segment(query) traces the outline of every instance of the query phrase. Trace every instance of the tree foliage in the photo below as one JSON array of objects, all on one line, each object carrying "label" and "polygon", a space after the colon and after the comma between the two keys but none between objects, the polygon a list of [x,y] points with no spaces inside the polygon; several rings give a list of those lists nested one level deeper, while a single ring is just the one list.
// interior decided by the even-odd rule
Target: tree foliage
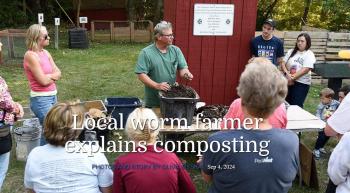
[{"label": "tree foliage", "polygon": [[129,20],[150,20],[156,23],[160,21],[163,17],[163,0],[128,0],[127,3],[128,13],[129,17],[128,15]]},{"label": "tree foliage", "polygon": [[333,31],[346,30],[350,30],[350,0],[259,0],[257,17],[257,30],[260,30],[263,22],[266,18],[274,18],[277,22],[277,28],[280,30],[301,30],[301,27],[304,22],[308,22],[306,24],[312,27],[322,28],[327,29]]},{"label": "tree foliage", "polygon": [[27,22],[29,18],[28,17],[23,10],[21,2],[13,0],[1,0],[0,7],[0,29],[5,27],[7,26],[11,26],[16,27],[22,24]]},{"label": "tree foliage", "polygon": [[[257,30],[261,30],[261,26],[265,19],[270,18],[274,18],[277,22],[277,29],[282,30],[300,30],[305,21],[308,26],[327,29],[333,31],[346,30],[350,30],[350,0],[259,0],[257,16]],[[41,12],[45,14],[45,18],[61,17],[63,23],[66,19],[55,0],[0,0],[0,29],[14,27],[28,26],[28,24],[37,22],[37,13]],[[163,0],[126,0],[126,7],[128,11],[129,20],[150,20],[156,23],[160,21],[163,17]],[[74,15],[73,8],[73,0],[58,0],[66,11]],[[44,24],[52,24],[53,20],[46,19]],[[82,4],[85,2],[82,0]]]},{"label": "tree foliage", "polygon": [[[54,21],[53,17],[60,17],[64,21],[66,18],[57,4],[55,0],[1,0],[0,7],[0,29],[4,28],[19,27],[24,27],[32,23],[37,23],[37,13],[44,13],[45,17],[44,24],[52,24]],[[73,5],[72,0],[58,0],[61,5],[69,12],[73,10]],[[52,18],[51,20],[45,18]]]}]

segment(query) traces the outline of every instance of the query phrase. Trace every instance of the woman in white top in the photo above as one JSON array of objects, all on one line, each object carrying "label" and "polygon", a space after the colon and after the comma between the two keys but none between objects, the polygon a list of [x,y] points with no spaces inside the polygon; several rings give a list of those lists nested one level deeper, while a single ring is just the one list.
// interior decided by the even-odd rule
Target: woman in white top
[{"label": "woman in white top", "polygon": [[71,193],[75,192],[84,193],[112,193],[113,173],[104,154],[99,151],[99,146],[91,144],[84,144],[76,140],[81,132],[81,129],[73,129],[73,124],[79,128],[83,125],[84,117],[84,110],[81,105],[70,104],[66,103],[61,103],[52,107],[45,118],[44,127],[44,134],[48,144],[34,148],[30,153],[28,157],[25,169],[24,182],[26,189],[31,193],[53,193],[57,192],[64,193]]},{"label": "woman in white top", "polygon": [[314,63],[317,62],[313,52],[309,49],[311,46],[311,40],[310,36],[306,33],[301,33],[297,38],[296,44],[294,48],[289,50],[284,58],[282,65],[281,64],[282,69],[288,80],[288,94],[286,100],[289,104],[293,105],[297,105],[303,108],[303,104],[305,100],[311,84],[311,71],[314,67]]}]

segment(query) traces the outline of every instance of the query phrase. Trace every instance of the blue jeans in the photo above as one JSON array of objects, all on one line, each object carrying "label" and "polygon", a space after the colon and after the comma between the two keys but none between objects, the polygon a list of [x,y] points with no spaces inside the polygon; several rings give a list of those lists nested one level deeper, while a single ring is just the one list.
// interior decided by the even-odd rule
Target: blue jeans
[{"label": "blue jeans", "polygon": [[315,144],[315,149],[318,150],[321,148],[324,148],[325,145],[330,138],[330,137],[325,135],[324,131],[320,131],[319,133],[318,131],[318,137]]},{"label": "blue jeans", "polygon": [[1,193],[1,188],[5,179],[6,174],[8,169],[10,154],[10,152],[6,152],[8,153],[1,154],[0,157],[0,191]]},{"label": "blue jeans", "polygon": [[33,112],[38,119],[42,127],[42,131],[41,136],[40,145],[44,145],[47,143],[44,137],[43,128],[44,130],[43,125],[44,119],[46,115],[51,108],[56,102],[57,104],[57,99],[56,95],[52,96],[45,96],[31,97],[30,100],[30,107]]},{"label": "blue jeans", "polygon": [[310,87],[310,85],[305,84],[297,82],[294,82],[294,85],[288,87],[288,94],[286,98],[286,101],[291,105],[297,105],[302,108]]}]

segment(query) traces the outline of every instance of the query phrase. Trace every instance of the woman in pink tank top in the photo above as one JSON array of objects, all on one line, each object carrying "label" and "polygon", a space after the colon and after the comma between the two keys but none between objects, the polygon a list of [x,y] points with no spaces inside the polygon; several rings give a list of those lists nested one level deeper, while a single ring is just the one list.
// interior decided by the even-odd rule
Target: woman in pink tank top
[{"label": "woman in pink tank top", "polygon": [[[52,57],[48,51],[43,48],[49,45],[50,38],[46,29],[44,26],[38,24],[34,24],[29,27],[26,38],[26,43],[28,50],[24,56],[24,60],[23,64],[26,76],[29,82],[30,90],[30,105],[31,109],[39,120],[42,126],[47,113],[51,108],[57,101],[57,96],[56,81],[60,79],[61,73],[59,69],[54,62]],[[41,145],[47,144],[46,143],[43,137],[43,133],[42,131]]]}]

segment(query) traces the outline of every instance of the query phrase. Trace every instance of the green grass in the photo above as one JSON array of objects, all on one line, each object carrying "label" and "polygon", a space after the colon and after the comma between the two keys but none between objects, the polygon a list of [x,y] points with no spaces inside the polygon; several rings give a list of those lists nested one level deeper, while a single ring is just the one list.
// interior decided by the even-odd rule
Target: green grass
[{"label": "green grass", "polygon": [[[59,101],[77,100],[75,99],[86,100],[102,99],[112,96],[130,96],[143,97],[143,86],[137,79],[133,71],[139,51],[148,44],[136,44],[124,43],[106,44],[93,43],[89,49],[85,50],[71,50],[64,47],[64,41],[62,41],[61,49],[57,50],[49,48],[49,50],[53,56],[56,63],[62,71],[62,78],[58,83],[58,97]],[[4,65],[0,66],[1,70],[0,75],[5,78],[9,86],[13,98],[21,103],[25,106],[28,106],[29,94],[28,84],[23,72],[22,64],[19,60],[18,64]],[[15,159],[15,148],[13,148],[10,166],[3,188],[3,193],[15,193],[24,192],[23,181],[24,168],[25,164]],[[320,191],[313,190],[305,187],[299,187],[296,182],[290,192],[294,193],[309,193],[324,192],[326,186],[327,176],[327,168],[328,158],[317,161],[317,168],[319,175]],[[318,101],[318,92],[322,86],[317,85],[311,87],[305,106],[308,111],[314,113]],[[189,171],[199,193],[206,192],[209,186],[201,178],[199,170],[191,169]],[[308,147],[312,149],[317,136],[317,132],[311,132],[302,134],[302,140]],[[190,163],[195,163],[197,157],[192,154],[181,154],[180,157]],[[119,154],[118,153],[111,153],[106,155],[111,164]],[[329,150],[335,146],[336,140],[332,140],[327,144],[326,149]],[[192,138],[204,138],[208,135],[196,135]]]}]

